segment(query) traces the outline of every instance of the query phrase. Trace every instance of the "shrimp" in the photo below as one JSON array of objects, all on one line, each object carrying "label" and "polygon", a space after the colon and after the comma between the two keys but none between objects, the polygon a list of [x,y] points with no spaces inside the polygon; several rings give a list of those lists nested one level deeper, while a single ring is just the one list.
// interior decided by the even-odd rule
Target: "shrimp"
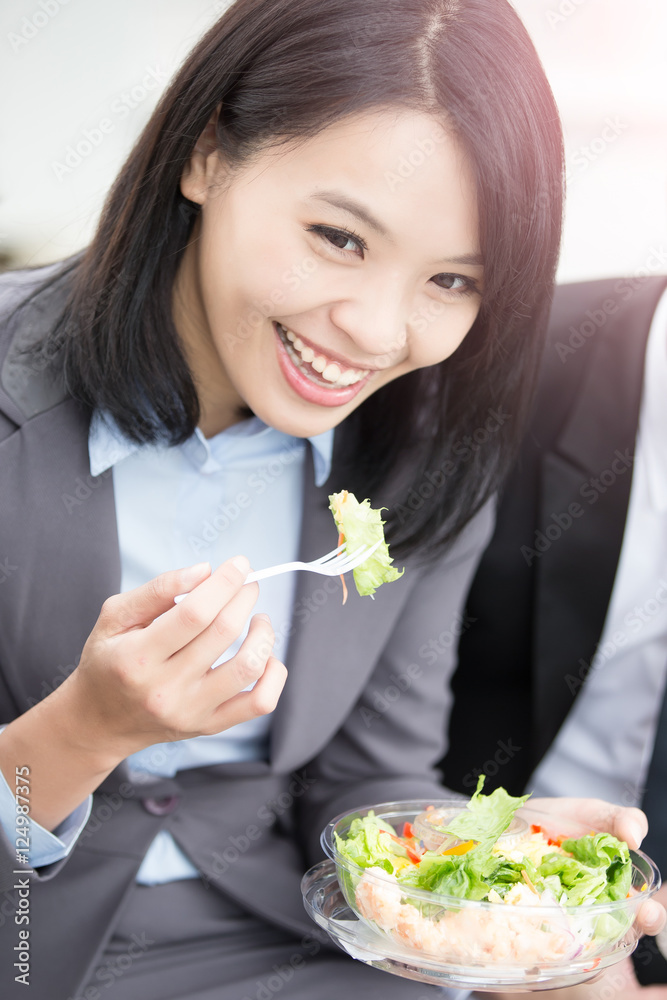
[{"label": "shrimp", "polygon": [[402,892],[394,876],[379,867],[369,867],[365,872],[356,888],[355,895],[360,914],[366,918],[373,921],[384,930],[389,930],[395,926],[402,907]]}]

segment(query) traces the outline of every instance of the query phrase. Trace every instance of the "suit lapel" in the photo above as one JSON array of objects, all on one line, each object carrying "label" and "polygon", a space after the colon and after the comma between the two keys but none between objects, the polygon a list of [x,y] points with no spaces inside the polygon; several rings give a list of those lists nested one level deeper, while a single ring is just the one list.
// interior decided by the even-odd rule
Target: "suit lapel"
[{"label": "suit lapel", "polygon": [[655,282],[637,292],[629,305],[609,319],[607,328],[600,332],[573,407],[554,448],[543,456],[541,472],[539,524],[542,550],[536,568],[536,629],[534,637],[535,690],[534,723],[536,752],[538,761],[551,743],[582,686],[601,635],[617,569],[631,489],[633,459],[643,377],[645,346],[653,314],[665,282]]},{"label": "suit lapel", "polygon": [[[283,772],[294,770],[313,757],[329,741],[357,700],[396,622],[417,575],[407,573],[398,581],[379,590],[373,599],[358,596],[350,575],[348,579],[349,599],[342,611],[342,586],[338,578],[299,572],[290,641],[286,661],[290,675],[273,718],[271,741],[271,761],[273,769]],[[343,487],[331,487],[331,479],[324,488],[314,487],[311,457],[305,467],[303,516],[299,559],[306,561],[316,558],[335,545],[336,533],[327,495]]]}]

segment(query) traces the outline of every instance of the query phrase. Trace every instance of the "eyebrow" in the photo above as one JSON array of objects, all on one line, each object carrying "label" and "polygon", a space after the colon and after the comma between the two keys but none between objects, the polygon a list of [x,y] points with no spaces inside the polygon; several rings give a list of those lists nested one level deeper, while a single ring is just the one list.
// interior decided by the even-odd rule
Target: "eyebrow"
[{"label": "eyebrow", "polygon": [[[386,228],[364,205],[352,198],[340,192],[333,190],[316,191],[311,195],[311,199],[325,202],[354,216],[389,242],[396,243]],[[484,266],[484,259],[480,253],[471,253],[442,259],[455,264],[465,266],[473,266],[480,267]]]}]

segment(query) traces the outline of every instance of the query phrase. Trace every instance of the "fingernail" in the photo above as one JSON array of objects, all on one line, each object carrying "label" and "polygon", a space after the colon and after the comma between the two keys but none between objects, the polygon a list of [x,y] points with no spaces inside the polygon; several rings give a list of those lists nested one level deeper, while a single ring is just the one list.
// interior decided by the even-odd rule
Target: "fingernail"
[{"label": "fingernail", "polygon": [[636,845],[639,846],[644,838],[646,832],[640,823],[635,821],[630,821],[628,825],[628,830],[633,835]]},{"label": "fingernail", "polygon": [[257,613],[254,617],[270,624],[270,616],[264,613]]},{"label": "fingernail", "polygon": [[206,562],[202,562],[193,566],[187,567],[181,570],[181,577],[188,583],[199,580],[204,576],[206,572],[211,573],[211,568],[210,563]]},{"label": "fingernail", "polygon": [[250,570],[249,562],[246,557],[242,556],[235,556],[230,560],[233,565],[245,576],[247,576]]}]

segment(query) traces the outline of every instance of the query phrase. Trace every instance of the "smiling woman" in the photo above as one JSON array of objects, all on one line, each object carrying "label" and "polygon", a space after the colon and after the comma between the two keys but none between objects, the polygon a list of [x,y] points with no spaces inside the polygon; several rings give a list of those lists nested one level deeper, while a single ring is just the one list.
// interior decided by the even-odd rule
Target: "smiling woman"
[{"label": "smiling woman", "polygon": [[[518,18],[506,0],[389,1],[325,0],[238,0],[200,42],[164,95],[111,192],[94,242],[72,262],[71,298],[45,349],[59,355],[72,395],[111,414],[122,431],[135,441],[184,441],[200,421],[207,434],[230,424],[263,396],[262,415],[287,402],[280,425],[299,437],[343,422],[350,488],[363,495],[385,491],[401,463],[403,487],[386,497],[404,508],[412,485],[447,466],[447,487],[400,522],[390,514],[388,530],[399,552],[418,548],[431,555],[456,535],[495,489],[514,452],[529,400],[558,252],[562,210],[562,142],[557,110],[535,51]],[[472,455],[463,442],[487,422],[490,410],[512,414]],[[271,381],[268,367],[277,365],[296,398]],[[307,353],[288,347],[290,331]]]},{"label": "smiling woman", "polygon": [[[376,801],[443,798],[434,767],[442,755],[454,660],[450,643],[417,664],[416,652],[461,620],[465,594],[490,531],[491,498],[513,456],[530,399],[558,252],[562,201],[562,151],[557,111],[534,49],[508,0],[237,0],[194,49],[164,94],[113,187],[91,246],[67,262],[0,278],[0,553],[16,570],[2,586],[0,641],[0,891],[15,880],[15,777],[30,775],[31,985],[34,1000],[103,994],[111,1000],[236,1000],[277,994],[297,1000],[336,996],[412,1000],[430,990],[366,968],[312,937],[298,886],[307,861],[318,857],[317,834],[334,814]],[[345,608],[306,572],[246,585],[249,568],[316,559],[336,543],[327,497],[345,489],[386,508],[388,539],[406,571],[367,608],[353,593]],[[15,939],[0,935],[0,977],[13,968]]]}]

